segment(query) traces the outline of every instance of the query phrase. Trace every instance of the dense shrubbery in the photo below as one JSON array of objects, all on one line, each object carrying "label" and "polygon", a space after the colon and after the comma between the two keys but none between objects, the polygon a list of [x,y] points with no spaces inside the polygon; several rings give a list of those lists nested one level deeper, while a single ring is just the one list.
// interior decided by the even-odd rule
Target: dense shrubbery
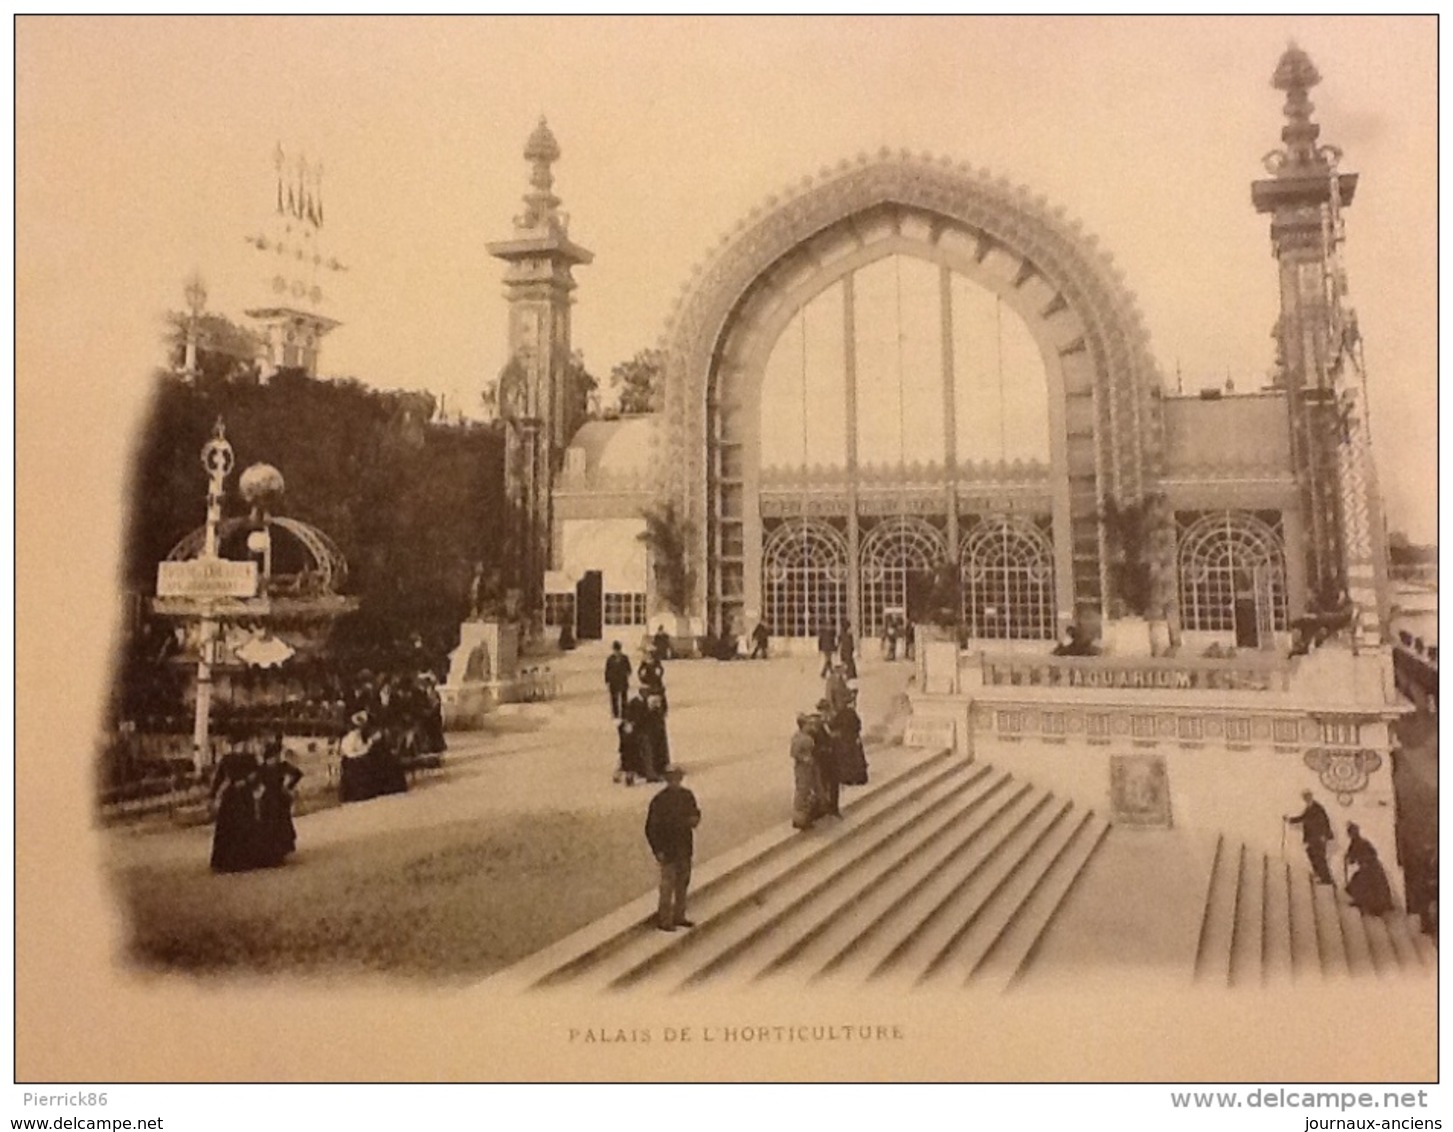
[{"label": "dense shrubbery", "polygon": [[190,381],[163,373],[137,448],[131,488],[132,509],[124,565],[126,589],[146,596],[154,592],[156,565],[181,537],[204,522],[206,483],[198,456],[217,418],[222,416],[237,459],[223,516],[244,514],[246,506],[236,493],[237,475],[250,464],[264,461],[281,469],[288,487],[279,512],[313,524],[332,537],[350,563],[346,591],[360,599],[360,609],[337,628],[337,647],[360,656],[400,648],[417,632],[430,653],[439,657],[457,642],[457,624],[466,613],[475,563],[482,562],[492,591],[510,583],[506,565],[513,559],[503,533],[511,529],[502,482],[502,437],[489,427],[434,426],[435,400],[427,393],[375,391],[352,379],[320,380],[286,369],[262,384],[253,365],[203,350],[200,376]]}]

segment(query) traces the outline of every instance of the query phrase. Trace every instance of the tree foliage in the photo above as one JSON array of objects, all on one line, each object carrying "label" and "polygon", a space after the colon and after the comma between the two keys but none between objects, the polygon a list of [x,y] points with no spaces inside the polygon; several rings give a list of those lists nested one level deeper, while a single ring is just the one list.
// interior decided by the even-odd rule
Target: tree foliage
[{"label": "tree foliage", "polygon": [[675,502],[669,501],[643,511],[646,528],[637,538],[648,546],[655,578],[656,594],[667,609],[677,616],[687,615],[695,579],[690,563],[690,544],[694,532],[691,524],[680,512]]},{"label": "tree foliage", "polygon": [[583,417],[595,417],[599,416],[598,401],[599,380],[590,373],[580,350],[574,350],[566,366],[566,375],[565,388],[573,408]]},{"label": "tree foliage", "polygon": [[[564,389],[569,417],[576,426],[584,419],[593,419],[600,417],[599,392],[599,380],[589,371],[581,351],[575,349],[566,363]],[[505,407],[500,404],[501,389],[511,380],[525,377],[524,365],[518,357],[511,357],[502,367],[499,374],[481,392],[481,405],[487,419],[497,419]]]},{"label": "tree foliage", "polygon": [[617,391],[618,409],[621,414],[636,414],[657,411],[662,407],[664,357],[661,350],[652,348],[640,351],[630,360],[617,365],[611,370],[610,387]]},{"label": "tree foliage", "polygon": [[335,540],[349,563],[348,591],[360,599],[360,611],[339,629],[343,640],[394,640],[419,631],[434,649],[450,649],[465,608],[476,562],[498,575],[506,552],[498,533],[509,528],[502,479],[502,437],[489,427],[443,427],[431,424],[437,404],[427,392],[378,392],[353,379],[318,380],[296,370],[282,370],[264,385],[248,367],[229,367],[225,356],[203,349],[196,382],[161,373],[137,450],[130,485],[131,519],[124,563],[126,588],[144,594],[153,592],[157,564],[177,541],[204,522],[206,481],[198,455],[220,415],[238,461],[224,501],[224,517],[246,513],[236,489],[241,470],[258,461],[277,466],[287,482],[280,512],[316,525]]},{"label": "tree foliage", "polygon": [[1125,504],[1111,496],[1107,496],[1100,514],[1104,527],[1110,562],[1110,590],[1115,601],[1123,604],[1128,612],[1144,617],[1151,609],[1152,593],[1151,549],[1154,508],[1148,497]]},{"label": "tree foliage", "polygon": [[[238,325],[220,314],[203,312],[197,316],[196,325],[198,382],[203,384],[257,380],[264,343],[260,335],[246,327]],[[191,316],[185,313],[172,312],[167,315],[164,342],[172,370],[179,371],[184,366],[186,346],[191,329]]]}]

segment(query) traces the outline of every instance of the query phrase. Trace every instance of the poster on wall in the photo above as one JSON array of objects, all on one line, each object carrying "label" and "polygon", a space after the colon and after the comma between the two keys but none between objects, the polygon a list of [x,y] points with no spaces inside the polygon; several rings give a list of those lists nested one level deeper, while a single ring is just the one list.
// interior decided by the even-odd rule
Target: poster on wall
[{"label": "poster on wall", "polygon": [[1172,823],[1169,785],[1165,756],[1150,754],[1111,755],[1110,762],[1112,816],[1116,824],[1152,828],[1169,828]]}]

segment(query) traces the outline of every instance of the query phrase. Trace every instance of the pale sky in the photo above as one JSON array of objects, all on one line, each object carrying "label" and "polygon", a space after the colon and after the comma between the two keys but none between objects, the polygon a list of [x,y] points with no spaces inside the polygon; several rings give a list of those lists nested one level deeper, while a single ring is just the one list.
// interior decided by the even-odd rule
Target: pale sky
[{"label": "pale sky", "polygon": [[17,33],[20,427],[64,390],[104,412],[117,431],[87,450],[121,445],[159,356],[161,318],[194,268],[207,280],[212,308],[232,316],[270,301],[257,255],[244,242],[273,208],[272,150],[278,142],[323,163],[327,247],[348,265],[322,310],[344,323],[325,343],[322,370],[390,388],[428,388],[470,412],[505,358],[501,268],[484,244],[508,236],[528,182],[523,143],[543,112],[564,151],[555,178],[575,238],[597,257],[578,271],[573,338],[597,376],[658,338],[691,267],[756,204],[823,167],[885,145],[984,165],[1068,210],[1114,255],[1141,307],[1166,381],[1256,388],[1271,362],[1277,279],[1264,219],[1251,208],[1248,186],[1279,139],[1282,100],[1268,80],[1289,38],[1306,48],[1325,80],[1313,93],[1323,141],[1340,146],[1362,183],[1347,218],[1349,282],[1366,340],[1378,458],[1393,523],[1426,540],[1435,534],[1435,30],[1433,18],[986,19],[536,19],[21,19]]}]

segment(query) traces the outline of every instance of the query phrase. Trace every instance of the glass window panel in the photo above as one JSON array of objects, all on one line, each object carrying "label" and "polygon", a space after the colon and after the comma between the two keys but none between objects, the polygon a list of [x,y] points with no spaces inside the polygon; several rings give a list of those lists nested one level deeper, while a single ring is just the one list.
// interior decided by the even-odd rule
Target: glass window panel
[{"label": "glass window panel", "polygon": [[1242,512],[1226,511],[1205,513],[1183,513],[1177,516],[1181,526],[1178,555],[1182,625],[1186,630],[1228,632],[1235,629],[1235,599],[1238,577],[1256,593],[1258,602],[1269,603],[1270,624],[1280,631],[1287,627],[1287,594],[1285,560],[1279,524],[1273,526],[1257,516]]}]

